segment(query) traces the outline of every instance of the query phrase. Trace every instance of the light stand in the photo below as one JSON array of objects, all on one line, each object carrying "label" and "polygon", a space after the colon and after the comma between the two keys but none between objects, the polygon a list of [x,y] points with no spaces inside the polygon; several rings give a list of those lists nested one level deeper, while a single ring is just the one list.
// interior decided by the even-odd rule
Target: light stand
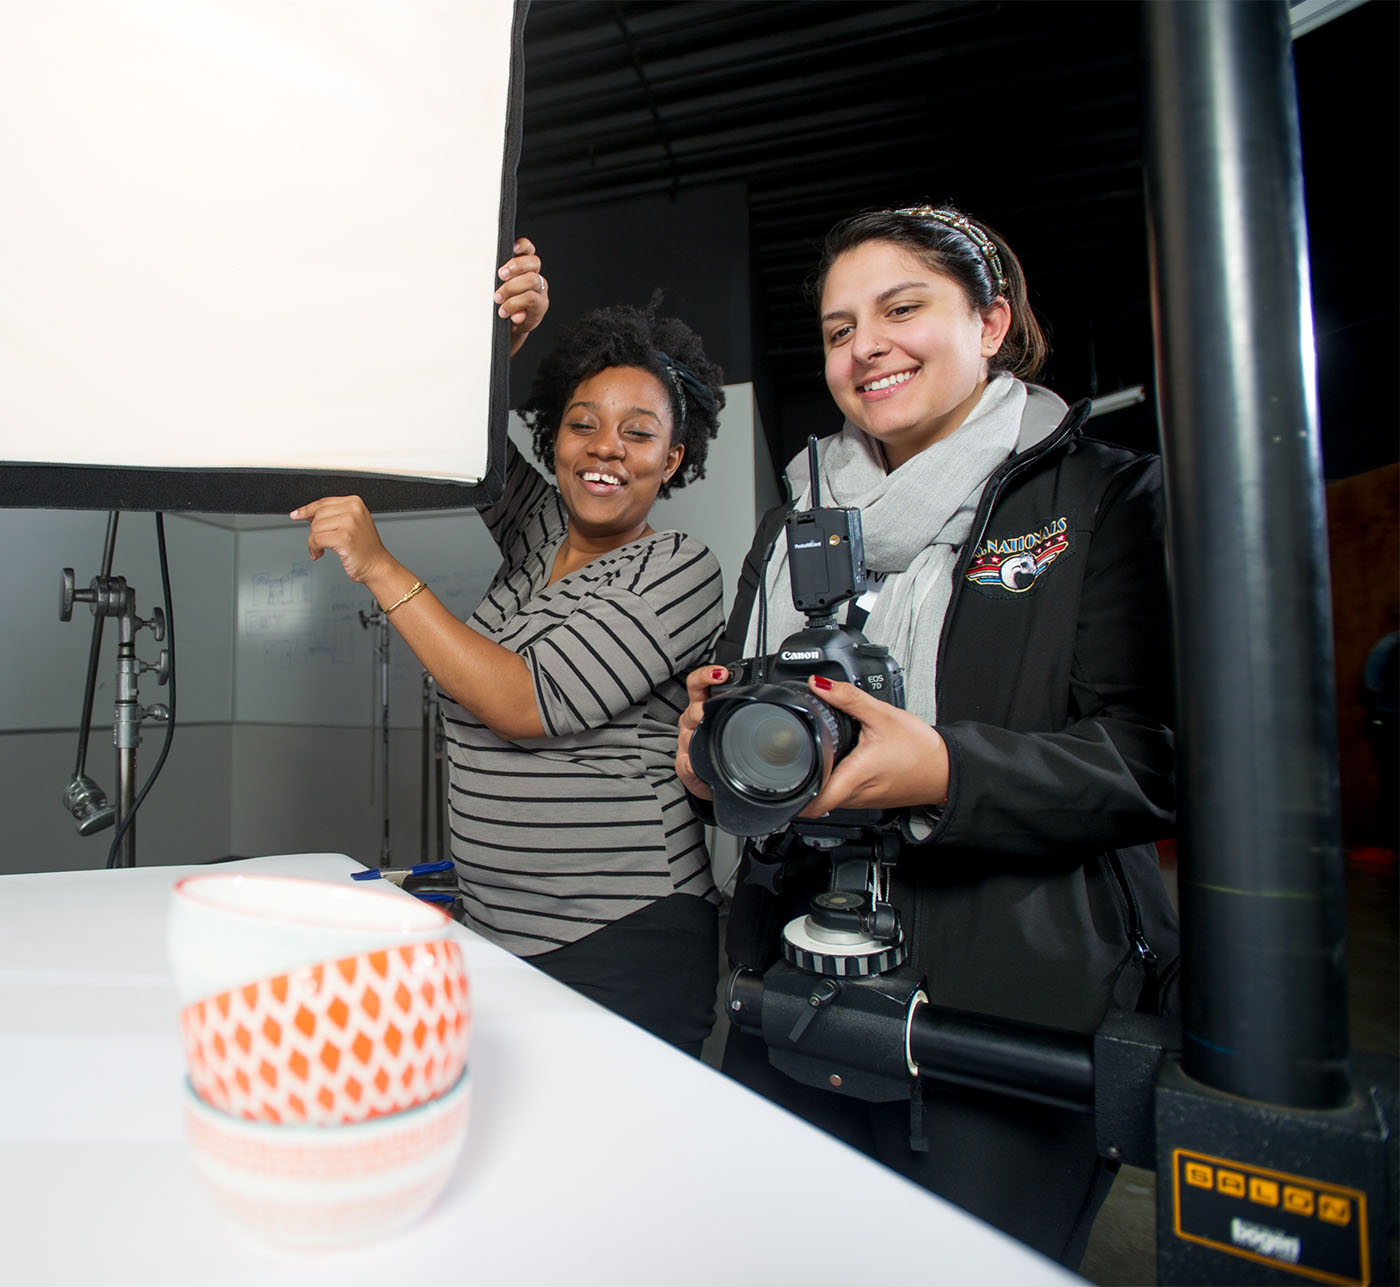
[{"label": "light stand", "polygon": [[[135,829],[133,815],[136,797],[136,750],[140,742],[140,723],[146,718],[163,723],[171,718],[168,708],[158,703],[144,711],[139,702],[139,676],[142,671],[156,671],[158,684],[166,684],[171,674],[170,650],[161,648],[156,664],[142,663],[135,655],[135,635],[142,627],[150,627],[157,643],[166,638],[166,617],[161,607],[155,607],[150,621],[139,618],[134,611],[135,593],[123,578],[105,574],[94,578],[87,590],[77,590],[73,568],[63,568],[60,620],[71,621],[74,603],[87,603],[96,618],[77,767],[63,799],[78,823],[79,834],[88,835],[116,821],[122,825],[119,850],[111,866],[135,866]],[[85,748],[100,635],[96,625],[108,616],[117,617],[119,632],[113,732],[117,761],[117,805],[114,813],[101,789],[85,774]],[[116,522],[115,512],[111,517],[104,566],[109,567]]]},{"label": "light stand", "polygon": [[[440,707],[436,695],[436,684],[430,672],[425,669],[422,673],[422,702],[420,828],[420,862],[429,862],[430,795],[435,806],[436,859],[441,860],[443,855],[442,772],[443,741],[441,732]],[[435,782],[435,794],[431,789]]]},{"label": "light stand", "polygon": [[445,852],[445,820],[446,766],[445,735],[441,713],[441,702],[435,699],[437,716],[434,722],[434,788],[435,810],[435,861],[443,861]]},{"label": "light stand", "polygon": [[[79,835],[87,836],[111,826],[115,820],[115,812],[99,785],[86,774],[86,758],[105,617],[94,612],[88,665],[79,728],[77,753],[74,771],[64,795],[64,804],[76,821]],[[111,574],[119,515],[119,511],[110,511],[101,564],[101,575],[105,577]]]},{"label": "light stand", "polygon": [[390,752],[389,667],[390,649],[390,629],[386,613],[380,608],[370,613],[359,612],[359,619],[363,628],[376,628],[376,634],[371,675],[372,705],[378,709],[380,728],[380,785],[382,797],[382,833],[379,865],[382,870],[389,867],[391,859],[389,790],[390,786],[389,756]]}]

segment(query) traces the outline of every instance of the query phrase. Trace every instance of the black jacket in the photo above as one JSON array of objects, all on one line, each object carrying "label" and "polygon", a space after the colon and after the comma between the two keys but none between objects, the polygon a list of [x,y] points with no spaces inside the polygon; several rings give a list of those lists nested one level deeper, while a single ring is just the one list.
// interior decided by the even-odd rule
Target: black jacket
[{"label": "black jacket", "polygon": [[[1178,925],[1159,872],[1154,841],[1171,833],[1174,818],[1171,654],[1159,460],[1081,436],[1089,404],[1081,401],[1043,440],[1019,451],[989,480],[959,565],[939,647],[937,726],[951,757],[950,795],[924,842],[906,847],[895,872],[895,896],[910,943],[910,963],[924,975],[934,1004],[1075,1030],[1093,1031],[1108,1008],[1170,1009],[1178,958]],[[761,967],[777,953],[776,927],[803,909],[811,885],[797,882],[778,901],[745,881],[742,867],[731,914],[730,951],[737,961]],[[745,565],[719,658],[732,660],[741,650],[767,544],[779,533],[784,506],[765,517]]]}]

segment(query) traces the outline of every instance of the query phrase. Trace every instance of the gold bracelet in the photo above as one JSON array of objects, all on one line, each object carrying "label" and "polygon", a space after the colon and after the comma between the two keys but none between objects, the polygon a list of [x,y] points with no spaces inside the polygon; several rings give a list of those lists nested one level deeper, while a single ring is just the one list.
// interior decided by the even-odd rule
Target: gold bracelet
[{"label": "gold bracelet", "polygon": [[399,607],[411,599],[426,587],[424,581],[416,580],[410,588],[398,601],[383,610],[386,617]]}]

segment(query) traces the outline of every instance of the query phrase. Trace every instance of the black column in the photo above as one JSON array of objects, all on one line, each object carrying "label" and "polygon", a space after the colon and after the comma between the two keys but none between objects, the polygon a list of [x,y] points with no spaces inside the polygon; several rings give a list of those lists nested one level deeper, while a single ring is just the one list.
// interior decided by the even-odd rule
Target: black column
[{"label": "black column", "polygon": [[1348,1099],[1344,872],[1341,854],[1327,550],[1315,393],[1315,364],[1298,121],[1287,7],[1271,0],[1145,4],[1148,82],[1148,203],[1159,407],[1166,471],[1177,650],[1181,903],[1184,944],[1183,1071],[1210,1087],[1257,1100],[1296,1107],[1334,1107]]}]

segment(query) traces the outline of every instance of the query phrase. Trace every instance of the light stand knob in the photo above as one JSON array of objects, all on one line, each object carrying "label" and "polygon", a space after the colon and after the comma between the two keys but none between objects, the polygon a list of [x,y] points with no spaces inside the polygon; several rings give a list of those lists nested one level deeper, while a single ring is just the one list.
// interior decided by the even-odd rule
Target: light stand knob
[{"label": "light stand knob", "polygon": [[154,672],[158,683],[163,685],[168,682],[170,675],[170,654],[168,649],[161,649],[156,663],[141,663],[142,672]]},{"label": "light stand knob", "polygon": [[79,773],[74,775],[64,794],[64,803],[76,822],[79,835],[86,836],[112,825],[115,820],[115,812],[101,788],[85,774]]},{"label": "light stand knob", "polygon": [[60,620],[66,622],[71,620],[73,607],[76,597],[76,587],[75,574],[73,568],[62,568]]}]

